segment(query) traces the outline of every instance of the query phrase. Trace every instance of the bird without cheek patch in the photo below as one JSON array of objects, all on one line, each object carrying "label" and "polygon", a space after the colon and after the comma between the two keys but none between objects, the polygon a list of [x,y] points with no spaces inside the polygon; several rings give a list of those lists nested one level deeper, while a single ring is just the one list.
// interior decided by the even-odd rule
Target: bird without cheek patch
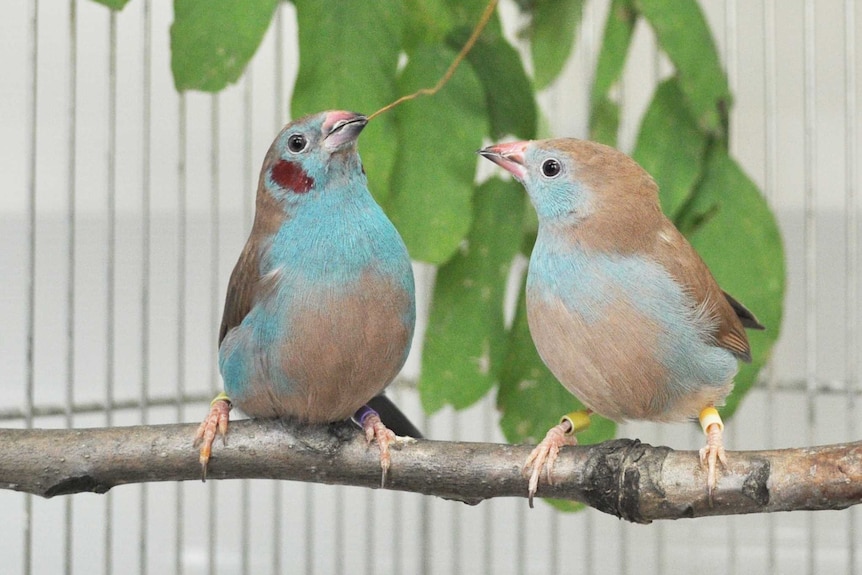
[{"label": "bird without cheek patch", "polygon": [[298,163],[284,160],[280,160],[275,164],[271,170],[271,177],[274,183],[283,188],[294,192],[300,194],[308,192],[314,184],[314,179],[307,175],[307,174]]}]

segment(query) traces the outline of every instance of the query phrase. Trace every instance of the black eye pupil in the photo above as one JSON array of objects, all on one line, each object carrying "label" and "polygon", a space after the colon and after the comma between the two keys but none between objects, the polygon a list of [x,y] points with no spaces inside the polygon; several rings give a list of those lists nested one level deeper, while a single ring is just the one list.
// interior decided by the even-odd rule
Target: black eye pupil
[{"label": "black eye pupil", "polygon": [[288,138],[288,147],[290,151],[296,153],[301,151],[305,148],[306,144],[306,140],[304,136],[298,134],[294,134]]},{"label": "black eye pupil", "polygon": [[561,169],[560,163],[555,159],[547,159],[542,165],[542,173],[547,177],[553,177],[560,173]]}]

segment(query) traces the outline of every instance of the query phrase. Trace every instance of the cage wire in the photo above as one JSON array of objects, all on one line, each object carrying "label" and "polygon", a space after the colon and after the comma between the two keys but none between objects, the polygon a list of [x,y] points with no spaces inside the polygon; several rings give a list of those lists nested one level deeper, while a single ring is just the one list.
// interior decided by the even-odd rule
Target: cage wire
[{"label": "cage wire", "polygon": [[[0,24],[4,74],[0,75],[0,175],[6,192],[0,195],[0,363],[2,367],[0,425],[8,427],[78,427],[199,421],[219,384],[215,337],[227,278],[251,224],[258,167],[271,139],[285,121],[297,62],[296,22],[291,4],[280,3],[273,25],[241,81],[217,95],[176,93],[169,70],[170,3],[137,0],[117,14],[89,1],[48,2],[12,2]],[[862,515],[859,510],[729,517],[632,525],[594,511],[560,515],[543,503],[530,511],[523,500],[491,500],[475,508],[413,494],[264,480],[123,486],[103,495],[84,494],[47,500],[0,490],[0,554],[9,573],[550,573],[570,568],[601,573],[862,573]],[[702,0],[726,67],[735,100],[731,116],[731,151],[764,192],[779,219],[786,250],[788,277],[784,325],[770,364],[727,428],[730,449],[794,447],[859,439],[859,295],[860,269],[857,2]],[[589,1],[572,56],[559,80],[539,100],[557,135],[586,136],[589,88],[609,1]],[[423,416],[415,387],[422,326],[412,355],[392,394],[408,415],[434,439],[502,441],[492,396],[466,411]],[[672,71],[647,27],[639,24],[617,96],[623,106],[619,147],[629,151],[655,84]],[[626,424],[619,434],[684,449],[698,448],[703,438],[693,425]],[[421,316],[426,316],[434,269],[416,264]],[[513,39],[521,22],[513,3],[502,3],[504,30]]]}]

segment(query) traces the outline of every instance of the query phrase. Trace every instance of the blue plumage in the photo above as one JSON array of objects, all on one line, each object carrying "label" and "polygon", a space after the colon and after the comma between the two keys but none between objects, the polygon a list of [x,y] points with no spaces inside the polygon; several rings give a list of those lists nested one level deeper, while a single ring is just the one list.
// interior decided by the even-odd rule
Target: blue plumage
[{"label": "blue plumage", "polygon": [[[288,124],[274,140],[262,167],[253,229],[229,282],[219,341],[219,363],[227,396],[214,401],[212,413],[202,425],[196,440],[202,441],[201,462],[205,469],[215,431],[225,432],[230,401],[252,417],[286,417],[317,423],[348,419],[382,391],[401,369],[409,353],[415,321],[414,283],[409,257],[401,237],[371,196],[354,140],[368,121],[362,116],[337,110],[306,117]],[[373,411],[362,410],[362,423],[369,438],[378,438],[384,475],[388,464],[388,443],[394,437]]]}]

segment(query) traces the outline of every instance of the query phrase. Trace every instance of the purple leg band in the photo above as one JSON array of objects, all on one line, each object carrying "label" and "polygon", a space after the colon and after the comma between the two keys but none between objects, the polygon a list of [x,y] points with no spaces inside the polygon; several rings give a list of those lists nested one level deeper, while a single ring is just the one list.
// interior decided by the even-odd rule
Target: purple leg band
[{"label": "purple leg band", "polygon": [[358,409],[353,416],[353,419],[357,421],[360,425],[364,425],[367,418],[372,415],[378,415],[377,412],[367,405],[364,405]]}]

